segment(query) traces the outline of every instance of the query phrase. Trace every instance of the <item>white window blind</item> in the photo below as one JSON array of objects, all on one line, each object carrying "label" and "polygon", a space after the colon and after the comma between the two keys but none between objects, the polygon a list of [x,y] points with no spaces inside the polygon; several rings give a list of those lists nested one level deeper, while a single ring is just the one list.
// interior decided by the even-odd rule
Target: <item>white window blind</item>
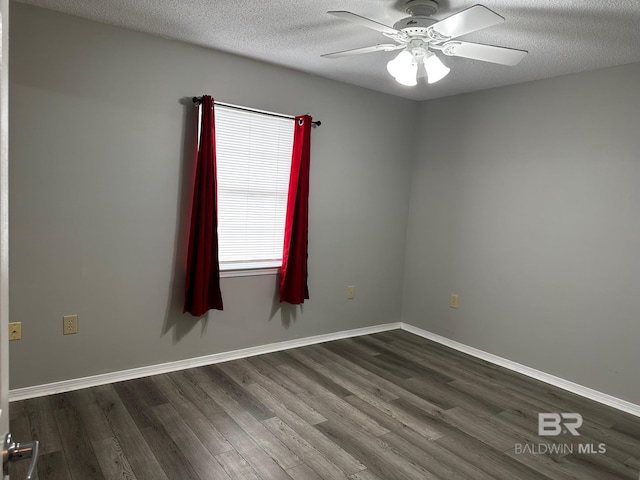
[{"label": "white window blind", "polygon": [[215,116],[218,196],[218,217],[220,270],[230,270],[281,266],[284,231],[293,139],[294,122],[290,119],[269,116],[215,105]]}]

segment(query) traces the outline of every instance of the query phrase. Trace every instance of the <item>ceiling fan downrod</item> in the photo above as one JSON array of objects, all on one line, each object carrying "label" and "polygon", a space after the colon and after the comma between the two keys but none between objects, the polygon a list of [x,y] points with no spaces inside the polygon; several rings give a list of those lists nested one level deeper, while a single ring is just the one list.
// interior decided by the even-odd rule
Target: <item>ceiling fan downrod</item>
[{"label": "ceiling fan downrod", "polygon": [[412,16],[424,16],[429,17],[433,15],[437,12],[438,8],[438,3],[432,0],[409,0],[405,5],[405,11]]}]

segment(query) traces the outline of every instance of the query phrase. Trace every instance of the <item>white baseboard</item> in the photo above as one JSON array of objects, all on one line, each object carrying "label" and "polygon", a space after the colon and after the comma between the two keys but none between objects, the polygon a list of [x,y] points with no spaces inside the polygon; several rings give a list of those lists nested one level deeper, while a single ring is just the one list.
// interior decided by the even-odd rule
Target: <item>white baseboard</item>
[{"label": "white baseboard", "polygon": [[401,323],[401,329],[459,351],[527,376],[600,403],[631,414],[640,417],[640,405],[635,404],[561,378],[478,349],[455,341],[405,323]]},{"label": "white baseboard", "polygon": [[234,360],[269,353],[341,339],[371,334],[400,328],[401,324],[397,322],[319,335],[220,353],[159,364],[68,380],[10,390],[9,395],[10,402],[71,391],[101,385],[175,371]]},{"label": "white baseboard", "polygon": [[451,348],[573,393],[600,403],[640,417],[640,406],[544,372],[455,341],[402,322],[396,322],[297,339],[193,358],[68,380],[41,385],[10,390],[9,395],[9,402],[87,388],[106,384],[213,364],[279,351],[336,340],[397,329],[401,329]]}]

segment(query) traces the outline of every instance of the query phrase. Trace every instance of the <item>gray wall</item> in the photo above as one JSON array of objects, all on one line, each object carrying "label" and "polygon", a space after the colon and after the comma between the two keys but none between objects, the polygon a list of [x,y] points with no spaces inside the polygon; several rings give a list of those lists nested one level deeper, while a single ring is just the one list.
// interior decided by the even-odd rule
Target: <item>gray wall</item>
[{"label": "gray wall", "polygon": [[[11,388],[17,388],[360,327],[399,321],[410,174],[410,153],[415,103],[282,68],[14,3],[11,10],[10,131],[10,320],[23,322],[23,340],[11,343]],[[310,113],[324,124],[313,131],[310,212],[310,301],[301,309],[283,308],[275,301],[276,275],[222,279],[225,312],[212,312],[202,321],[181,313],[187,226],[185,222],[193,164],[195,108],[186,98],[208,92],[222,101],[291,114]],[[79,314],[79,335],[62,336],[62,315]],[[346,301],[346,285],[357,285],[357,299]]]},{"label": "gray wall", "polygon": [[[640,64],[635,64],[421,103],[418,139],[410,203],[402,318],[406,322],[463,343],[613,395],[640,404],[640,253]],[[449,293],[460,294],[459,310],[448,308]]]}]

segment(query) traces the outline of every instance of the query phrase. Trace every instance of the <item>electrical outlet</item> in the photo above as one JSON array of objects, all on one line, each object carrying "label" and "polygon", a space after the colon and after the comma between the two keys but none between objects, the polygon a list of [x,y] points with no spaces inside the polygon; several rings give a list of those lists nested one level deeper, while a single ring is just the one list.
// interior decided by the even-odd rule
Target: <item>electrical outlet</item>
[{"label": "electrical outlet", "polygon": [[347,289],[347,299],[354,299],[355,297],[355,286],[348,286]]},{"label": "electrical outlet", "polygon": [[459,297],[458,294],[451,294],[450,297],[450,307],[456,309],[458,308],[458,301]]},{"label": "electrical outlet", "polygon": [[76,315],[63,316],[63,334],[65,335],[78,333],[78,319]]},{"label": "electrical outlet", "polygon": [[9,325],[9,340],[20,340],[21,338],[21,322],[10,322]]}]

